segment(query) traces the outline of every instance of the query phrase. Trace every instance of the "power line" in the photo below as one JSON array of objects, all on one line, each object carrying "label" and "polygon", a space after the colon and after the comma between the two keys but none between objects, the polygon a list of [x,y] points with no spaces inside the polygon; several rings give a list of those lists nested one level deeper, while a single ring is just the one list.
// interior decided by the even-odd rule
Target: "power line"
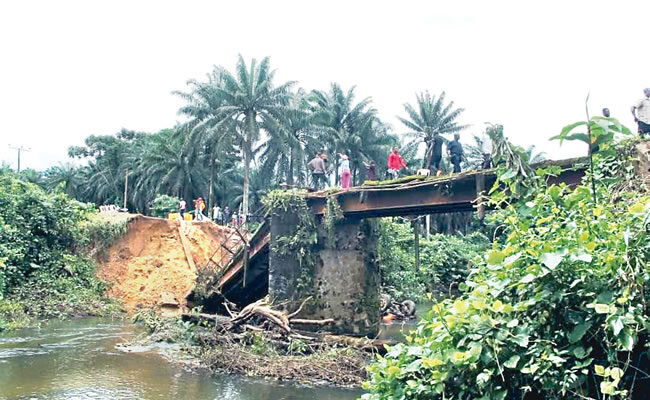
[{"label": "power line", "polygon": [[17,151],[17,173],[21,172],[20,171],[20,160],[21,152],[27,152],[31,151],[31,148],[27,148],[23,146],[16,147],[14,146],[9,145],[9,148]]}]

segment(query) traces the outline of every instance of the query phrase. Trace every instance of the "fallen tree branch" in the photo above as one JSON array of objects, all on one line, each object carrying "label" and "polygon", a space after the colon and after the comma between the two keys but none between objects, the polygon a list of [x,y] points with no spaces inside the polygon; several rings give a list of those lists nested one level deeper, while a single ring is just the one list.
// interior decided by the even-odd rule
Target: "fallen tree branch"
[{"label": "fallen tree branch", "polygon": [[303,325],[307,325],[322,326],[331,324],[335,323],[335,320],[330,318],[330,319],[317,320],[307,319],[291,319],[289,320],[290,324]]},{"label": "fallen tree branch", "polygon": [[304,306],[308,301],[312,299],[312,296],[310,296],[303,300],[303,301],[297,310],[290,314],[288,317],[290,319],[299,314],[302,310]]}]

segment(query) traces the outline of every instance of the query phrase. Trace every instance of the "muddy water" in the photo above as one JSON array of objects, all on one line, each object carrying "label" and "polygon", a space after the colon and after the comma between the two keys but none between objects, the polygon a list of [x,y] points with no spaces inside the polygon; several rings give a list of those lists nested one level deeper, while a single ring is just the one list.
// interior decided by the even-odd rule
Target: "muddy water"
[{"label": "muddy water", "polygon": [[80,320],[48,323],[39,329],[27,329],[0,335],[0,399],[66,400],[71,399],[171,399],[194,400],[210,399],[231,400],[295,400],[302,399],[329,400],[342,400],[353,399],[360,395],[359,391],[327,387],[318,388],[248,379],[232,376],[211,376],[206,373],[189,372],[175,364],[171,364],[161,354],[174,350],[164,346],[140,349],[136,352],[124,352],[116,349],[116,344],[132,339],[140,332],[139,328],[127,322],[118,322],[96,319]]}]

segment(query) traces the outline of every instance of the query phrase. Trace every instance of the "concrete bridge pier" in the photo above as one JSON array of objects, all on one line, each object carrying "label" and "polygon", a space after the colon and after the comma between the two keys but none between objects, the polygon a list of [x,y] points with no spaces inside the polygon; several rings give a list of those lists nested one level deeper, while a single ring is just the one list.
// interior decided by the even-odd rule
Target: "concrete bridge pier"
[{"label": "concrete bridge pier", "polygon": [[269,257],[269,295],[276,304],[289,300],[294,310],[303,298],[313,295],[314,303],[303,310],[300,317],[318,319],[333,318],[337,323],[329,328],[336,332],[352,334],[373,335],[377,333],[380,317],[379,293],[380,281],[379,271],[376,261],[376,242],[375,225],[372,220],[353,218],[346,218],[335,223],[333,234],[328,235],[327,230],[323,224],[318,224],[318,242],[311,247],[312,261],[310,266],[301,265],[301,261],[297,254],[282,254],[278,251],[279,239],[289,237],[295,233],[298,221],[295,214],[288,213],[283,215],[274,215],[271,220],[270,239],[271,249]]}]

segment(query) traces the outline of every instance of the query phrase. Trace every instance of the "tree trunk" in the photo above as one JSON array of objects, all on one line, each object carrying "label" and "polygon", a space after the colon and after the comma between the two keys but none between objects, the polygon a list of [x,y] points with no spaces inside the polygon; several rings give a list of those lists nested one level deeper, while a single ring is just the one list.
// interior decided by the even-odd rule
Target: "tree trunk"
[{"label": "tree trunk", "polygon": [[287,184],[289,185],[293,185],[294,181],[294,153],[295,155],[294,149],[291,145],[289,148],[289,164],[287,174]]},{"label": "tree trunk", "polygon": [[213,191],[214,169],[214,157],[211,153],[210,158],[210,170],[209,185],[208,206],[207,204],[208,212],[208,218],[213,219],[212,210],[214,206]]},{"label": "tree trunk", "polygon": [[243,188],[242,210],[243,216],[247,219],[249,208],[248,199],[249,201],[249,180],[250,158],[249,145],[247,141],[244,141],[243,149],[244,165]]}]

